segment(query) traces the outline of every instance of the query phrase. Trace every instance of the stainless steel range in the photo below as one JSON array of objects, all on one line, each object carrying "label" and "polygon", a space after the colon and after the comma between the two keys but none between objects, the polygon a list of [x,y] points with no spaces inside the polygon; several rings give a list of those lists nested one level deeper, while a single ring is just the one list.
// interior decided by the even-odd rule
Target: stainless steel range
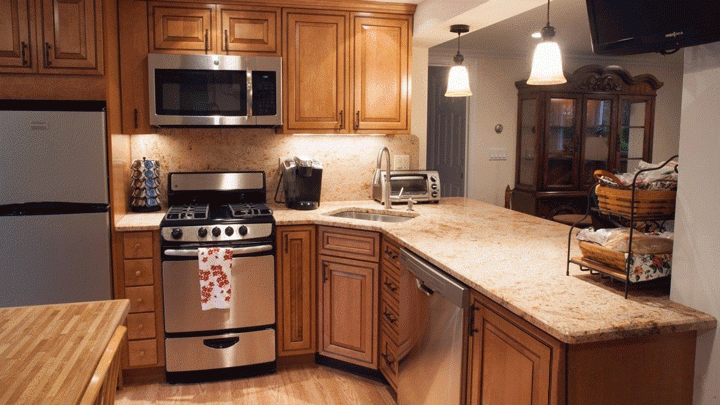
[{"label": "stainless steel range", "polygon": [[[275,282],[274,278],[275,226],[272,210],[265,204],[265,180],[263,172],[227,172],[223,173],[171,173],[168,182],[168,200],[170,207],[161,224],[161,240],[165,330],[166,375],[168,382],[188,382],[239,377],[271,372],[276,370],[275,339]],[[230,308],[202,310],[199,271],[198,249],[209,247],[231,248],[233,252],[230,286],[232,290]]]}]

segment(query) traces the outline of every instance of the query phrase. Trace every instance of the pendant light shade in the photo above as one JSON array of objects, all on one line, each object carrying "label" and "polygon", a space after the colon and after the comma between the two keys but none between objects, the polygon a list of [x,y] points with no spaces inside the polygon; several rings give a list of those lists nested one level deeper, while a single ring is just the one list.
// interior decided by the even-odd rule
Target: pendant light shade
[{"label": "pendant light shade", "polygon": [[462,65],[464,58],[460,53],[460,46],[459,39],[461,33],[469,32],[469,25],[452,25],[450,31],[458,34],[458,51],[453,60],[456,65],[451,68],[448,77],[448,84],[445,96],[448,97],[464,97],[471,96],[472,94],[469,83],[469,76],[467,68]]},{"label": "pendant light shade", "polygon": [[530,77],[526,83],[530,85],[552,85],[566,83],[567,81],[563,73],[562,64],[562,60],[559,46],[553,39],[556,30],[550,25],[549,16],[550,0],[548,0],[547,15],[548,17],[547,24],[542,30],[542,41],[537,45],[534,53]]}]

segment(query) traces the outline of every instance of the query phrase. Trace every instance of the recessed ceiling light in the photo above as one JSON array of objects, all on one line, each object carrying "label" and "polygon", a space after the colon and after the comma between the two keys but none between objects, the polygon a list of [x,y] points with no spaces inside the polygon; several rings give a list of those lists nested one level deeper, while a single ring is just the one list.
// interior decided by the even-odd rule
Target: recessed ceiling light
[{"label": "recessed ceiling light", "polygon": [[535,32],[531,34],[532,39],[533,38],[537,38],[538,39],[542,37],[542,36],[541,32]]}]

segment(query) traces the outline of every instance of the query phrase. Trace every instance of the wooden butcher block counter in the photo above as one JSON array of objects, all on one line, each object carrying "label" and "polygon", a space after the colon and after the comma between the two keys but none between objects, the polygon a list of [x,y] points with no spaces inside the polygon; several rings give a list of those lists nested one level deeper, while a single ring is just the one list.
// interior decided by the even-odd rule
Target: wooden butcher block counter
[{"label": "wooden butcher block counter", "polygon": [[0,308],[0,404],[53,404],[78,404],[83,396],[110,341],[118,328],[124,321],[129,309],[129,300],[90,302],[20,307]]}]

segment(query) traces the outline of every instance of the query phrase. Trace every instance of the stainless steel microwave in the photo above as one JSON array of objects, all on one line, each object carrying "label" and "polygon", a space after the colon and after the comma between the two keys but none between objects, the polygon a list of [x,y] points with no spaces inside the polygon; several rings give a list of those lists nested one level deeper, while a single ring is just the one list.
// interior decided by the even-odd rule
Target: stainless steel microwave
[{"label": "stainless steel microwave", "polygon": [[148,54],[150,124],[156,126],[241,126],[245,125],[270,126],[282,126],[282,87],[282,61],[281,57],[174,54]]}]

